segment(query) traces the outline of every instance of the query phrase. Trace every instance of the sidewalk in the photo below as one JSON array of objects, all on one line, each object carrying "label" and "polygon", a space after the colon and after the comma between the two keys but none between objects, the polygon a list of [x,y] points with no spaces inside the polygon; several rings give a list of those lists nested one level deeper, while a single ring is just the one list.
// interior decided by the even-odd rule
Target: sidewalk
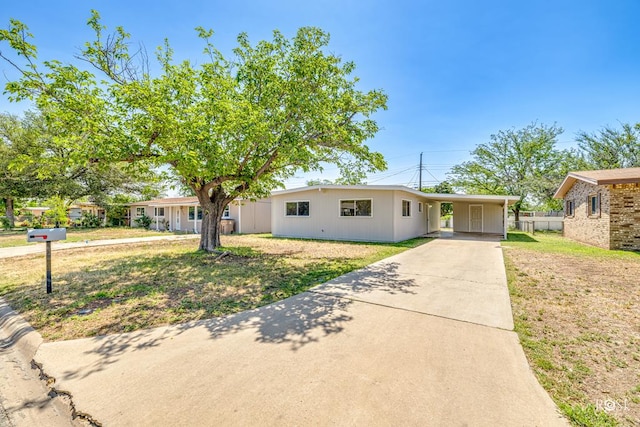
[{"label": "sidewalk", "polygon": [[0,427],[21,427],[44,426],[57,427],[80,426],[84,425],[78,420],[72,422],[71,409],[68,403],[61,398],[52,398],[48,395],[50,391],[45,382],[39,379],[39,370],[32,367],[30,363],[37,349],[42,342],[41,336],[37,333],[0,298]]},{"label": "sidewalk", "polygon": [[[200,234],[185,234],[183,235],[175,235],[159,236],[115,239],[95,240],[89,240],[82,242],[52,242],[52,251],[55,251],[85,247],[115,245],[157,241],[160,240],[180,240],[200,238]],[[41,243],[24,246],[12,247],[4,248],[0,248],[0,259],[5,258],[9,258],[22,256],[41,253],[45,253],[46,244]]]}]

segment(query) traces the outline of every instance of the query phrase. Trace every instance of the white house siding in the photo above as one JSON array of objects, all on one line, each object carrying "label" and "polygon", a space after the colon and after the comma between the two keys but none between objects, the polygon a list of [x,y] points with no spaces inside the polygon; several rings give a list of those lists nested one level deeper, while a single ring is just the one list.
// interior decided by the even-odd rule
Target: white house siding
[{"label": "white house siding", "polygon": [[[271,199],[272,231],[273,236],[339,240],[392,242],[395,238],[393,229],[394,215],[401,216],[401,206],[394,205],[394,191],[379,191],[332,189],[324,188],[320,190],[316,188],[309,190],[277,195],[273,195]],[[340,200],[352,200],[355,199],[372,199],[372,217],[340,217]],[[309,201],[309,217],[285,216],[285,203],[289,201]]]},{"label": "white house siding", "polygon": [[[245,234],[260,233],[267,233],[271,232],[271,198],[266,198],[251,202],[246,201],[241,202],[240,206],[236,206],[238,209],[238,217],[236,218],[236,232]],[[233,210],[229,213],[233,215]]]},{"label": "white house siding", "polygon": [[490,203],[481,203],[453,202],[453,212],[455,219],[453,230],[455,232],[470,232],[470,205],[482,205],[483,215],[482,233],[503,234],[504,230],[504,211],[503,205]]},{"label": "white house siding", "polygon": [[[401,241],[423,235],[427,233],[427,211],[424,199],[419,199],[411,193],[400,191],[393,191],[393,202],[394,234],[393,241]],[[410,202],[410,216],[407,217],[403,216],[403,201],[406,200]],[[419,208],[418,203],[422,203],[422,212],[419,212]]]},{"label": "white house siding", "polygon": [[[574,240],[608,249],[610,248],[610,191],[608,186],[604,185],[597,186],[583,181],[578,180],[564,196],[564,201],[574,201],[574,216],[565,216],[564,227],[564,236]],[[593,216],[589,215],[588,210],[588,196],[597,194],[601,194],[600,214]]]},{"label": "white house siding", "polygon": [[426,203],[424,208],[428,211],[428,222],[427,226],[428,226],[427,232],[430,233],[435,232],[440,230],[440,220],[441,206],[441,202],[428,201],[430,202]]}]

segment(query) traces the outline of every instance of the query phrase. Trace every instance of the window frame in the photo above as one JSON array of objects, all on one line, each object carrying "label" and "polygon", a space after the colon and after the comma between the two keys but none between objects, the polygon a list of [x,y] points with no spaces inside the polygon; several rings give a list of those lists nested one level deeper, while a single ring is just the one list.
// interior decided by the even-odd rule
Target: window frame
[{"label": "window frame", "polygon": [[230,204],[227,204],[223,211],[221,219],[226,219],[231,218],[230,213]]},{"label": "window frame", "polygon": [[[189,206],[188,209],[188,221],[194,221],[195,215],[195,210],[196,206]],[[202,220],[202,215],[203,217],[202,210],[199,205],[198,208],[198,216],[197,220]]]},{"label": "window frame", "polygon": [[[405,218],[410,218],[412,217],[411,200],[406,199],[402,199],[401,202],[402,217]],[[405,203],[407,208],[406,213],[405,210]]]},{"label": "window frame", "polygon": [[601,218],[601,193],[599,192],[597,193],[592,193],[587,196],[587,216],[590,218]]},{"label": "window frame", "polygon": [[422,213],[423,211],[423,204],[422,202],[418,202],[418,213]]},{"label": "window frame", "polygon": [[572,198],[571,200],[566,200],[565,203],[565,217],[571,218],[575,217],[575,202]]},{"label": "window frame", "polygon": [[[310,217],[310,200],[289,200],[284,202],[284,216],[287,217],[302,218],[306,218]],[[294,202],[296,205],[296,214],[289,214],[288,208],[287,204],[293,204]],[[300,214],[300,206],[303,202],[307,204],[307,211],[306,215]]]},{"label": "window frame", "polygon": [[[141,217],[146,215],[146,211],[145,207],[136,207],[136,217]],[[80,211],[83,212],[85,211]],[[141,212],[143,213],[140,213]]]},{"label": "window frame", "polygon": [[[161,207],[154,207],[154,217],[163,218],[165,217],[165,207],[163,206]],[[160,209],[162,210],[162,214],[160,215],[158,214]]]},{"label": "window frame", "polygon": [[[338,210],[339,218],[373,218],[373,198],[355,198],[353,199],[339,199],[338,204]],[[358,206],[357,202],[361,202],[364,201],[369,201],[369,215],[358,215]],[[343,209],[342,205],[346,202],[353,202],[353,209],[354,215],[343,215]]]}]

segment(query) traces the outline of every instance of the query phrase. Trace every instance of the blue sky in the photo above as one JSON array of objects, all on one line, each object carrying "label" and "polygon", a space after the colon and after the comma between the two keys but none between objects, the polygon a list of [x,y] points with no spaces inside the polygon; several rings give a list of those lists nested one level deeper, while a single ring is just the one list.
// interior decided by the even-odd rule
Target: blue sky
[{"label": "blue sky", "polygon": [[[37,0],[25,1],[5,0],[0,10],[0,25],[7,28],[9,17],[25,22],[35,36],[41,59],[68,59],[92,36],[85,23],[92,8],[99,10],[110,29],[119,24],[132,34],[132,42],[141,42],[151,51],[168,37],[178,59],[202,60],[202,45],[192,29],[199,26],[215,29],[214,43],[224,52],[230,52],[238,33],[246,31],[254,42],[269,37],[275,28],[291,37],[300,26],[318,26],[331,34],[330,51],[356,63],[356,75],[361,78],[361,89],[381,88],[389,95],[388,110],[375,115],[382,131],[367,144],[387,158],[389,170],[369,176],[369,184],[416,184],[419,155],[423,151],[426,168],[422,178],[426,186],[445,179],[450,166],[470,159],[469,151],[500,129],[521,128],[532,122],[561,125],[565,130],[558,148],[572,147],[577,131],[593,132],[607,125],[640,121],[640,24],[640,2],[635,0],[597,1],[582,0],[532,1],[495,0],[385,1],[203,1],[121,1],[65,0],[57,2]],[[302,175],[287,182],[288,187],[302,186],[308,178],[336,178],[337,170],[329,167],[321,174]],[[18,113],[30,107],[26,104],[11,104],[0,95],[0,111]],[[12,71],[2,62],[0,71],[11,79]]]}]

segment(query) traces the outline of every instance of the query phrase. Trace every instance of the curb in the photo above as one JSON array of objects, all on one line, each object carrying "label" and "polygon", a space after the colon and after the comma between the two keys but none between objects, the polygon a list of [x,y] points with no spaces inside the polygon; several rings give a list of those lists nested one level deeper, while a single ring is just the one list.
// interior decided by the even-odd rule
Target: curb
[{"label": "curb", "polygon": [[13,347],[27,361],[32,361],[38,349],[43,342],[42,336],[32,328],[30,324],[26,321],[8,305],[4,299],[0,297],[0,348],[4,348]]}]

